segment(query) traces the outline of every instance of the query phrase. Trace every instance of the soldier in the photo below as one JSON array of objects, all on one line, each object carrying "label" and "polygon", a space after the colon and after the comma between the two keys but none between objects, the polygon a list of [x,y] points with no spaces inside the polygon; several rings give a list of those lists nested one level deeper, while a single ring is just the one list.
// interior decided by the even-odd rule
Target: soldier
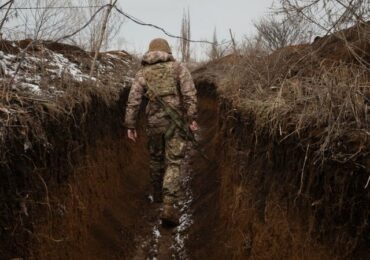
[{"label": "soldier", "polygon": [[[146,108],[146,114],[148,121],[147,132],[149,140],[148,143],[150,155],[150,170],[151,178],[154,190],[154,201],[159,203],[163,202],[163,210],[161,215],[162,223],[165,225],[177,226],[179,223],[179,199],[182,195],[181,178],[181,166],[184,160],[187,147],[187,139],[179,128],[173,121],[163,103],[169,107],[187,123],[192,131],[198,130],[198,126],[196,121],[197,109],[196,90],[190,73],[184,64],[175,61],[172,55],[170,46],[166,40],[162,39],[153,39],[149,46],[149,50],[144,56],[142,60],[142,66],[136,75],[129,95],[126,112],[125,125],[128,129],[127,134],[129,139],[135,142],[137,138],[136,121],[141,102],[145,95],[148,99],[148,104]],[[157,102],[159,98],[161,102]]]}]

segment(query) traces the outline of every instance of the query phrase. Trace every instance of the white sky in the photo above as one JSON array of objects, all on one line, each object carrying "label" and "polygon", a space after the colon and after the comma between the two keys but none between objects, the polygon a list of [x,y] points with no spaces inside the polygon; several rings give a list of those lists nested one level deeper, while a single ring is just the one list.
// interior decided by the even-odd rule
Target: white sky
[{"label": "white sky", "polygon": [[[189,8],[191,19],[191,29],[192,39],[197,40],[203,39],[212,40],[214,28],[216,27],[219,42],[224,39],[230,41],[229,32],[229,28],[231,28],[237,40],[241,40],[244,35],[251,34],[254,30],[252,22],[265,14],[269,13],[273,0],[119,0],[119,4],[124,11],[145,22],[155,24],[164,28],[169,32],[173,34],[179,35],[183,14],[183,10]],[[177,41],[169,38],[159,31],[149,27],[145,27],[138,25],[126,20],[122,27],[119,36],[123,42],[122,47],[130,52],[143,53],[146,49],[151,39],[158,37],[163,37],[170,41],[173,48],[177,47]],[[201,47],[197,44],[195,48],[200,49]]]},{"label": "white sky", "polygon": [[[229,29],[231,29],[237,41],[241,41],[246,35],[250,35],[254,32],[253,21],[270,12],[273,0],[118,0],[120,8],[127,13],[145,22],[157,25],[163,28],[170,33],[176,35],[180,34],[181,23],[183,16],[183,11],[189,9],[191,20],[191,38],[194,40],[205,40],[212,41],[214,29],[216,28],[219,42],[230,40]],[[116,39],[108,45],[110,49],[124,49],[132,53],[142,54],[146,51],[150,41],[154,38],[161,37],[165,38],[171,43],[175,57],[178,49],[178,40],[167,37],[160,31],[150,27],[138,25],[131,21],[126,19]],[[210,46],[206,44],[191,44],[193,58],[201,59],[205,57],[204,50]],[[13,17],[7,25],[13,26],[17,25],[17,22],[24,23],[26,18],[32,19],[32,15],[28,15],[27,11],[22,11],[23,16],[23,20],[13,15]],[[68,0],[69,1],[84,5],[95,3],[103,4],[109,2],[108,0]],[[24,0],[27,6],[35,7],[36,1],[34,0]],[[67,0],[54,0],[57,4],[52,4],[57,6],[67,2]],[[41,0],[41,6],[52,0]],[[0,0],[0,3],[5,1]]]}]

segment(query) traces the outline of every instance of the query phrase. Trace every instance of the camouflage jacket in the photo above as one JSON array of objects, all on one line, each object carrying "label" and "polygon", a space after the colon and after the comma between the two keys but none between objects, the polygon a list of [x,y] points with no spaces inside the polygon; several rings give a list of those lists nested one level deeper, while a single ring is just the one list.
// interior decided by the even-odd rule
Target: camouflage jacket
[{"label": "camouflage jacket", "polygon": [[[165,62],[172,66],[177,83],[178,94],[163,97],[163,100],[177,110],[180,114],[184,115],[184,119],[189,122],[196,119],[197,112],[196,103],[196,90],[190,73],[184,64],[175,61],[172,55],[159,51],[145,53],[142,62],[143,66],[137,73],[132,85],[129,96],[126,110],[125,125],[128,128],[135,128],[139,110],[143,97],[147,95],[148,88],[144,73],[146,66],[152,65]],[[171,120],[162,109],[161,105],[154,101],[149,100],[146,110],[149,128],[167,126]]]}]

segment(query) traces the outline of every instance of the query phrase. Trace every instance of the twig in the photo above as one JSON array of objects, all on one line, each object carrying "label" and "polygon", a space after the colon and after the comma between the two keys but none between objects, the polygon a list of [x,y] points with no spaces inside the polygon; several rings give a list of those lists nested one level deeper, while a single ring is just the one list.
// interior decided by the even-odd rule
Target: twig
[{"label": "twig", "polygon": [[49,197],[49,193],[47,185],[45,181],[42,177],[37,171],[37,170],[36,168],[35,172],[37,176],[38,176],[44,187],[45,191],[45,195],[46,205],[47,205],[50,212],[52,211]]},{"label": "twig", "polygon": [[238,53],[237,52],[237,47],[235,39],[233,34],[232,33],[231,27],[229,30],[230,35],[233,48],[234,54]]},{"label": "twig", "polygon": [[368,189],[367,188],[370,182],[370,175],[364,188],[364,189]]},{"label": "twig", "polygon": [[299,190],[297,196],[298,194],[298,196],[302,194],[303,187],[304,183],[304,173],[306,164],[308,157],[308,152],[310,145],[309,143],[306,150],[306,152],[304,162],[302,169],[301,175],[300,186]]}]

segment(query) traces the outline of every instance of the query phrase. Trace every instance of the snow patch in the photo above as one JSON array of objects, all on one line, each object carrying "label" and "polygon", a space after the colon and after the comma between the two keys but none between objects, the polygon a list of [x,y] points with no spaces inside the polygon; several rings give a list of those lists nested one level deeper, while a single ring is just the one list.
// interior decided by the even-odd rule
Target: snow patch
[{"label": "snow patch", "polygon": [[158,228],[158,226],[154,226],[153,230],[153,234],[157,240],[158,239],[161,237],[161,234]]},{"label": "snow patch", "polygon": [[89,75],[85,74],[78,68],[76,64],[72,62],[61,54],[54,53],[50,51],[53,54],[51,55],[52,59],[50,63],[51,66],[57,67],[57,69],[55,70],[49,69],[48,71],[56,73],[59,77],[61,77],[63,73],[67,73],[71,75],[73,79],[74,79],[79,82],[81,82],[91,77]]},{"label": "snow patch", "polygon": [[159,232],[159,227],[161,224],[161,222],[159,221],[153,226],[152,233],[153,237],[150,239],[152,240],[150,243],[151,245],[149,253],[150,257],[147,257],[147,260],[156,260],[157,258],[159,247],[159,242],[161,235],[160,230]]},{"label": "snow patch", "polygon": [[[24,52],[20,48],[18,56],[0,50],[0,75],[2,75],[0,82],[8,83],[10,82],[14,83],[11,87],[15,89],[19,89],[28,90],[34,93],[52,95],[60,94],[56,88],[51,88],[48,83],[55,80],[57,84],[65,79],[79,83],[90,80],[97,81],[98,79],[94,77],[90,77],[88,66],[78,63],[64,55],[53,51],[44,47],[43,52]],[[125,57],[118,54],[107,54],[102,56],[102,60],[108,62],[109,65],[104,65],[102,61],[96,61],[96,69],[97,75],[101,75],[105,80],[109,79],[111,75],[117,75],[115,67],[123,64],[127,68],[118,80],[116,85],[122,87],[127,87],[133,78],[125,76],[132,72],[129,67],[129,61]],[[92,61],[86,60],[88,63]],[[41,88],[39,86],[46,86]]]},{"label": "snow patch", "polygon": [[35,84],[27,83],[23,82],[25,83],[21,83],[22,88],[26,89],[37,94],[40,94],[41,92],[40,86]]},{"label": "snow patch", "polygon": [[[171,247],[177,254],[178,258],[183,259],[189,259],[187,255],[185,244],[188,237],[188,231],[193,223],[193,216],[191,212],[191,205],[193,200],[193,196],[191,188],[191,180],[192,180],[191,176],[192,174],[188,166],[184,169],[185,175],[182,181],[182,184],[185,190],[185,195],[183,199],[179,204],[181,213],[180,221],[180,225],[176,228],[174,236],[174,241]],[[186,161],[188,162],[190,161],[191,153],[193,152],[192,150],[187,154]]]}]

